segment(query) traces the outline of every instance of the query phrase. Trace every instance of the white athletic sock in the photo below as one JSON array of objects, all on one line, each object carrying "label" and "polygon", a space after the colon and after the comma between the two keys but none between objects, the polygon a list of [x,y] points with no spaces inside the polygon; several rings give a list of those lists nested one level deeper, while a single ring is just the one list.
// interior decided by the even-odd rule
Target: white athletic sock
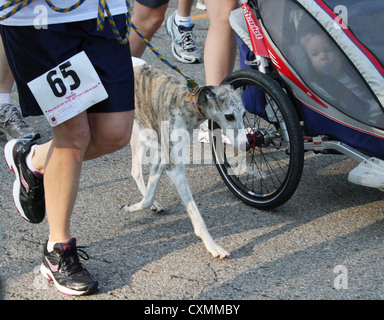
[{"label": "white athletic sock", "polygon": [[33,145],[31,148],[31,149],[26,158],[26,163],[28,167],[32,172],[36,171],[41,173],[40,171],[35,168],[32,164],[32,158],[34,151],[34,150],[37,145]]},{"label": "white athletic sock", "polygon": [[47,250],[48,252],[52,252],[54,248],[54,245],[58,242],[52,242],[48,241],[47,244]]},{"label": "white athletic sock", "polygon": [[6,103],[6,104],[10,104],[11,102],[11,94],[9,93],[0,93],[0,106]]},{"label": "white athletic sock", "polygon": [[177,12],[176,11],[175,17],[175,21],[176,25],[180,26],[181,25],[186,27],[190,27],[192,24],[192,16],[186,17],[179,16]]},{"label": "white athletic sock", "polygon": [[49,241],[47,243],[47,250],[48,252],[52,252],[54,249],[54,245],[57,243],[68,243],[71,239],[64,241],[57,241],[53,242]]}]

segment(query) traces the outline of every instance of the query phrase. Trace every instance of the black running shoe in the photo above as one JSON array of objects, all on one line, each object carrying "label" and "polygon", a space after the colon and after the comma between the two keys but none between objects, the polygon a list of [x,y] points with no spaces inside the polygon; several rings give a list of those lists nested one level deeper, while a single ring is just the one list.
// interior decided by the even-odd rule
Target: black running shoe
[{"label": "black running shoe", "polygon": [[55,243],[53,252],[48,252],[45,245],[44,252],[43,261],[40,268],[42,275],[49,280],[53,280],[54,283],[58,291],[67,295],[89,295],[97,292],[99,288],[98,282],[94,279],[80,262],[78,258],[82,257],[85,261],[89,259],[88,255],[82,250],[76,247],[76,239],[72,238],[68,242],[62,243]]},{"label": "black running shoe", "polygon": [[6,161],[10,169],[14,172],[16,177],[13,186],[13,196],[16,207],[21,216],[28,221],[32,223],[39,223],[45,218],[45,199],[43,181],[43,176],[39,171],[33,172],[27,167],[26,158],[32,147],[35,143],[23,140],[16,140],[16,139],[8,142],[5,146],[4,153]]}]

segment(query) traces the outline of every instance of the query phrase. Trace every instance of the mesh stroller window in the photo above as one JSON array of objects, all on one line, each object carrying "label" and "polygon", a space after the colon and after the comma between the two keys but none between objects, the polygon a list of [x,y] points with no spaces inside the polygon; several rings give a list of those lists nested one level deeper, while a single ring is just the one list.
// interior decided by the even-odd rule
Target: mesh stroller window
[{"label": "mesh stroller window", "polygon": [[344,6],[346,12],[344,14],[346,18],[345,22],[347,26],[361,43],[372,52],[382,65],[384,65],[384,38],[381,31],[384,30],[384,1],[370,0],[361,0],[357,1],[343,0],[325,0],[324,2],[331,8],[336,8],[336,6]]},{"label": "mesh stroller window", "polygon": [[311,90],[334,107],[353,118],[372,126],[384,128],[384,120],[382,110],[364,80],[356,69],[334,41],[309,13],[293,0],[258,0],[259,7],[265,28],[275,44],[289,63],[296,71],[300,77]]}]

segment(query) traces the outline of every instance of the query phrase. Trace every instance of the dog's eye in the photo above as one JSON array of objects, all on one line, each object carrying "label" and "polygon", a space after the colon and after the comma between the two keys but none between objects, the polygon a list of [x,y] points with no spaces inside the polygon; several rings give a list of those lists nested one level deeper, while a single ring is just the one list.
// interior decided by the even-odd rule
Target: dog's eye
[{"label": "dog's eye", "polygon": [[229,121],[233,121],[235,118],[233,114],[228,114],[226,115],[225,116],[226,120]]}]

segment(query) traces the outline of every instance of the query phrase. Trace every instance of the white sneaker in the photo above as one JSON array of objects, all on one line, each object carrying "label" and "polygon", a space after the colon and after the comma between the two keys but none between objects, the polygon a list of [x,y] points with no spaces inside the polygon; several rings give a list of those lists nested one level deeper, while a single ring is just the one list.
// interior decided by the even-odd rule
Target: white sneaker
[{"label": "white sneaker", "polygon": [[198,0],[196,6],[197,9],[205,11],[206,10],[206,6],[203,0]]},{"label": "white sneaker", "polygon": [[24,120],[21,114],[18,110],[13,104],[8,104],[6,103],[0,106],[0,133],[5,134],[7,140],[9,141],[13,139],[33,140],[37,139],[41,136],[34,128],[29,126]]},{"label": "white sneaker", "polygon": [[195,36],[193,32],[194,23],[187,27],[183,26],[178,26],[175,21],[176,10],[172,15],[168,17],[165,24],[166,30],[168,34],[172,39],[172,52],[175,57],[180,61],[184,63],[198,63],[201,59],[201,55],[195,43]]}]

